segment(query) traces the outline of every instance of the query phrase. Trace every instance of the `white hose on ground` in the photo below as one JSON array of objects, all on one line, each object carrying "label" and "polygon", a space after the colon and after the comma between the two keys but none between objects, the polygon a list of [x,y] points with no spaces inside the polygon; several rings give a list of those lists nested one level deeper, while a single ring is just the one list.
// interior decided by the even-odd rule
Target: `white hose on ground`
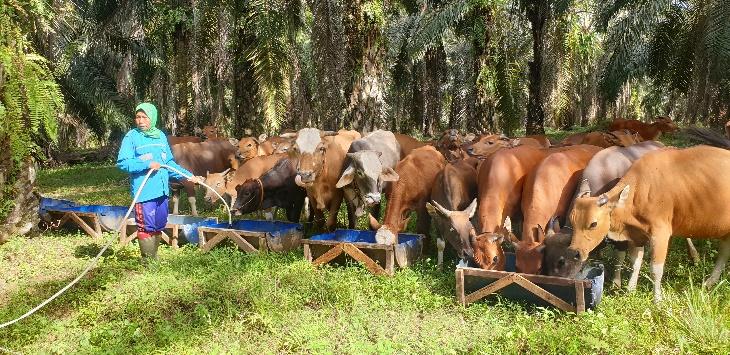
[{"label": "white hose on ground", "polygon": [[[50,297],[35,307],[16,319],[0,324],[0,329],[10,326],[31,315],[46,305],[54,300],[74,285],[96,265],[101,256],[118,237],[114,234],[100,251],[83,271],[83,272],[67,285]],[[120,222],[120,224],[116,231],[121,233],[121,228],[126,228],[126,222],[143,188],[150,176],[155,170],[150,169],[142,182],[129,207],[124,217]],[[222,200],[228,211],[228,221],[230,225],[232,221],[231,214],[231,209],[222,196],[209,186],[201,182],[200,184],[210,189]],[[187,178],[191,178],[193,176],[188,176],[179,171],[179,170],[167,165],[161,165],[161,168],[165,168],[173,171]]]}]

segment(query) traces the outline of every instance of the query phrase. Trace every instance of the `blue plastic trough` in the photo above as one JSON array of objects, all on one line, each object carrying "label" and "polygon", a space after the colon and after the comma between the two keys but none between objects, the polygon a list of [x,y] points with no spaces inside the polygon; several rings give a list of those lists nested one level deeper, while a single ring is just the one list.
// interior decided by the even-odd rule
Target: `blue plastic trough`
[{"label": "blue plastic trough", "polygon": [[[205,226],[209,226],[218,224],[218,219],[214,217],[202,217],[183,215],[170,214],[164,232],[162,236],[162,240],[174,248],[178,248],[180,244],[199,244],[198,227]],[[136,238],[136,223],[134,218],[128,218],[125,233],[120,235],[120,243],[124,245],[130,242]]]},{"label": "blue plastic trough", "polygon": [[365,231],[341,229],[334,232],[316,235],[303,240],[305,258],[315,265],[319,265],[327,263],[343,263],[350,259],[362,262],[367,269],[375,274],[386,275],[393,275],[396,262],[401,267],[406,267],[413,264],[417,258],[421,255],[423,243],[423,235],[402,233],[398,234],[398,244],[393,245],[383,244],[378,244],[375,239],[375,231]]},{"label": "blue plastic trough", "polygon": [[515,254],[506,252],[506,271],[495,271],[469,267],[456,267],[456,292],[459,302],[464,305],[472,303],[488,295],[496,293],[507,299],[533,304],[539,306],[553,306],[563,310],[578,313],[594,308],[601,302],[604,280],[604,270],[602,264],[586,266],[576,279],[548,276],[525,274],[515,272]]},{"label": "blue plastic trough", "polygon": [[233,241],[241,250],[252,253],[263,251],[268,251],[285,252],[299,247],[303,233],[303,228],[301,224],[281,221],[245,220],[238,220],[231,224],[225,223],[220,223],[207,226],[198,227],[199,245],[203,251],[208,251],[216,245],[226,239]]},{"label": "blue plastic trough", "polygon": [[68,224],[73,224],[81,228],[93,237],[100,237],[103,231],[115,231],[119,227],[123,217],[127,211],[127,207],[121,206],[97,205],[80,205],[70,201],[50,198],[42,198],[39,209],[39,214],[43,220],[52,225],[58,227]]}]

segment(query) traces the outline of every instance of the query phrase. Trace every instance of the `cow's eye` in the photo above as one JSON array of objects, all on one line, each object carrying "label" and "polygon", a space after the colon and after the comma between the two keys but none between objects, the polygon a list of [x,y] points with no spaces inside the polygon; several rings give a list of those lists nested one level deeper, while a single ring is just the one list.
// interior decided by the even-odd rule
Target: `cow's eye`
[{"label": "cow's eye", "polygon": [[494,264],[498,263],[499,259],[499,257],[498,256],[494,256],[493,259],[493,264]]},{"label": "cow's eye", "polygon": [[322,152],[326,151],[325,150],[325,147],[321,147],[318,149]]},{"label": "cow's eye", "polygon": [[362,177],[364,175],[363,172],[358,170],[357,173],[357,175]]},{"label": "cow's eye", "polygon": [[595,221],[591,223],[589,227],[591,229],[595,229],[597,226],[597,222]]}]

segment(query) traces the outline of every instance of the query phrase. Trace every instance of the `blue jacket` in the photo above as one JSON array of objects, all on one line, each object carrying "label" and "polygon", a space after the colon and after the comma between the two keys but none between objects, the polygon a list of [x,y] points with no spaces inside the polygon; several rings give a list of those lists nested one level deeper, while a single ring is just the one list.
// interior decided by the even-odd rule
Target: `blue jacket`
[{"label": "blue jacket", "polygon": [[[117,168],[130,174],[131,194],[133,199],[149,169],[149,164],[153,161],[173,167],[192,177],[192,173],[178,165],[174,160],[166,136],[161,134],[159,138],[148,138],[134,128],[126,134],[122,142],[117,161]],[[137,202],[142,202],[157,198],[164,195],[169,195],[169,178],[183,180],[187,178],[173,171],[162,168],[151,174]]]}]

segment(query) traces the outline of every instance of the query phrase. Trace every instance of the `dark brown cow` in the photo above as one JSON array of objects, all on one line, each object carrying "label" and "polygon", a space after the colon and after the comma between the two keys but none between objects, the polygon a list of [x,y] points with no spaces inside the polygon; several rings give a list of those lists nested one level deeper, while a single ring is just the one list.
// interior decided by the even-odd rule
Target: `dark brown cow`
[{"label": "dark brown cow", "polygon": [[258,178],[246,180],[244,183],[236,187],[237,196],[233,208],[243,213],[250,213],[259,210],[265,210],[274,207],[280,207],[286,209],[287,219],[291,222],[298,222],[306,195],[306,191],[295,183],[294,179],[296,175],[296,162],[289,158],[283,158],[276,163],[273,167]]},{"label": "dark brown cow", "polygon": [[[197,176],[205,176],[210,172],[222,172],[232,167],[236,148],[227,141],[207,141],[199,143],[182,143],[171,146],[171,150],[176,161],[180,165]],[[197,216],[197,212],[195,192],[195,185],[187,180],[180,183],[175,183],[171,185],[173,192],[173,213],[177,214],[179,205],[179,190],[184,187],[190,203],[193,215]]]},{"label": "dark brown cow", "polygon": [[[303,128],[295,134],[281,135],[285,137],[296,137],[293,145],[289,152],[291,157],[298,159],[297,172],[295,182],[306,189],[310,203],[314,208],[314,214],[317,228],[322,229],[324,220],[324,210],[329,211],[325,226],[327,230],[333,230],[336,224],[337,216],[343,197],[343,191],[335,186],[342,172],[346,154],[352,141],[360,138],[360,133],[353,131],[325,132],[315,128]],[[348,222],[349,228],[354,228],[355,221],[354,208],[348,204]]]},{"label": "dark brown cow", "polygon": [[530,173],[525,180],[521,204],[524,221],[522,227],[522,236],[520,241],[513,241],[516,252],[516,268],[518,272],[534,274],[539,274],[542,268],[544,241],[545,236],[543,226],[546,226],[553,216],[566,216],[582,173],[589,161],[602,148],[590,145],[577,145],[569,148],[550,152]]},{"label": "dark brown cow", "polygon": [[520,146],[512,148],[503,149],[489,156],[479,167],[477,178],[478,184],[478,210],[479,232],[472,244],[474,252],[474,260],[481,268],[493,270],[503,270],[505,261],[501,243],[511,235],[511,226],[503,225],[503,221],[509,217],[521,219],[520,205],[524,182],[527,176],[547,154],[547,150],[529,146]]},{"label": "dark brown cow", "polygon": [[669,118],[665,116],[658,116],[653,123],[647,124],[637,120],[625,120],[621,119],[615,120],[610,124],[609,129],[612,131],[626,129],[639,133],[644,140],[656,140],[663,132],[674,132],[678,130],[677,125]]},{"label": "dark brown cow", "polygon": [[473,252],[470,239],[477,235],[470,221],[476,211],[477,204],[476,163],[476,159],[469,159],[447,164],[443,170],[437,177],[431,192],[431,203],[426,205],[428,212],[435,221],[437,228],[456,251],[459,257],[464,260],[473,259]]},{"label": "dark brown cow", "polygon": [[411,211],[417,211],[417,232],[428,236],[430,225],[430,218],[426,210],[426,203],[430,198],[432,188],[438,175],[443,169],[446,164],[446,160],[441,153],[431,146],[424,146],[413,151],[397,164],[395,170],[400,179],[392,185],[387,201],[384,223],[380,226],[371,216],[371,226],[377,228],[376,239],[378,243],[387,244],[397,244],[397,234],[405,228],[408,216]]},{"label": "dark brown cow", "polygon": [[654,285],[654,302],[662,301],[661,284],[670,236],[679,235],[695,238],[720,240],[720,250],[714,270],[705,285],[712,285],[718,281],[730,254],[730,214],[723,213],[730,198],[730,151],[704,145],[680,150],[667,149],[649,153],[634,163],[626,174],[612,190],[597,197],[582,197],[577,199],[570,217],[574,232],[570,249],[575,259],[586,260],[589,253],[608,235],[610,240],[629,241],[639,246],[650,244]]}]

